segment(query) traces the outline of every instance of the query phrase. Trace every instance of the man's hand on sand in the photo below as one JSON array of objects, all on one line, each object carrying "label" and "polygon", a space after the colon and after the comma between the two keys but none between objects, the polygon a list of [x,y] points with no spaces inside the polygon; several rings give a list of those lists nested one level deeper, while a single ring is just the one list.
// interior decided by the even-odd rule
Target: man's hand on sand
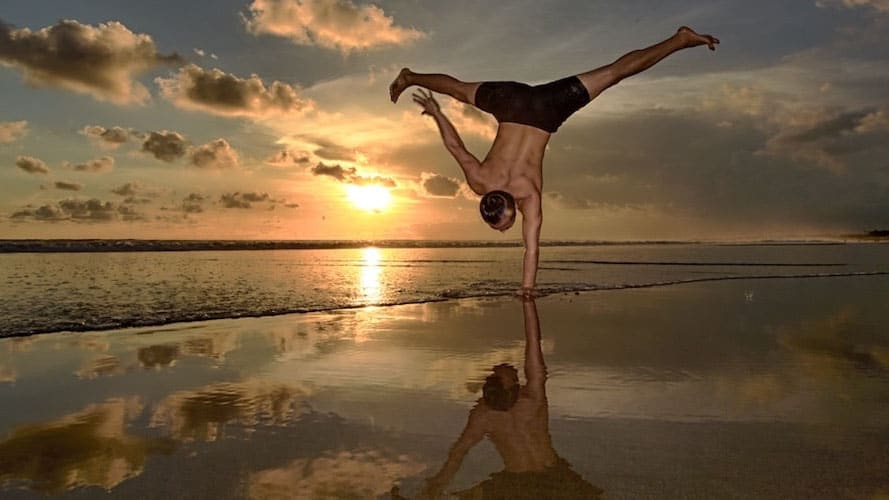
[{"label": "man's hand on sand", "polygon": [[440,111],[440,106],[433,96],[432,91],[425,91],[428,93],[424,93],[422,89],[412,95],[414,101],[423,108],[422,114],[427,115],[425,114],[431,115],[439,111]]}]

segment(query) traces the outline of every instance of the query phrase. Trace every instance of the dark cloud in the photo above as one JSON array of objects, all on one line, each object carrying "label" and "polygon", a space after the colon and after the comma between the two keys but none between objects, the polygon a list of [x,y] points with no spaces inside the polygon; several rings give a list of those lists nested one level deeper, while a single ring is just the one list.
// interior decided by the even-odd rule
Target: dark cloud
[{"label": "dark cloud", "polygon": [[267,164],[277,166],[299,166],[308,164],[310,160],[309,154],[307,152],[288,150],[281,150],[265,160]]},{"label": "dark cloud", "polygon": [[435,174],[422,176],[422,184],[427,193],[434,196],[453,197],[458,193],[460,185],[458,181],[453,179]]},{"label": "dark cloud", "polygon": [[222,194],[219,201],[224,208],[234,208],[247,209],[252,208],[252,204],[259,202],[272,201],[268,193],[246,192],[248,193],[233,192],[235,193],[226,193]]},{"label": "dark cloud", "polygon": [[158,54],[151,36],[133,33],[120,22],[110,22],[94,26],[82,24],[75,20],[63,20],[52,26],[33,31],[27,28],[16,29],[0,20],[0,63],[20,69],[28,83],[56,87],[90,95],[97,99],[122,104],[142,103],[150,98],[147,88],[135,80],[136,75],[160,64],[182,63],[182,59],[177,54],[167,55]]},{"label": "dark cloud", "polygon": [[187,149],[187,142],[184,136],[176,132],[164,130],[158,132],[154,131],[150,132],[142,145],[141,151],[152,154],[157,159],[168,162],[172,162],[184,156]]},{"label": "dark cloud", "polygon": [[65,164],[74,170],[78,171],[94,173],[107,172],[113,170],[114,164],[115,162],[113,157],[107,156],[102,156],[102,157],[78,164]]},{"label": "dark cloud", "polygon": [[181,208],[184,213],[199,213],[204,212],[203,203],[206,199],[206,196],[196,193],[191,193],[182,199]]},{"label": "dark cloud", "polygon": [[61,181],[54,181],[54,187],[59,190],[80,191],[83,187],[83,185],[78,183]]},{"label": "dark cloud", "polygon": [[132,196],[140,191],[140,187],[137,183],[128,182],[116,188],[114,188],[110,191],[114,194],[127,197],[128,196]]},{"label": "dark cloud", "polygon": [[33,220],[54,222],[61,221],[88,222],[108,222],[118,220],[131,221],[145,219],[144,215],[136,211],[133,207],[126,205],[121,205],[108,201],[103,202],[97,199],[66,199],[55,203],[48,203],[37,208],[29,207],[14,213],[9,217],[19,220]]},{"label": "dark cloud", "polygon": [[44,162],[36,158],[27,156],[18,156],[16,160],[15,165],[22,170],[31,174],[42,174],[44,175],[49,173],[49,169]]},{"label": "dark cloud", "polygon": [[807,164],[826,169],[836,174],[844,174],[853,163],[853,158],[859,158],[871,151],[885,148],[886,142],[889,137],[889,123],[883,110],[867,109],[845,111],[821,117],[819,121],[805,125],[786,126],[772,137],[762,151],[767,154],[783,156],[793,159],[802,164]]},{"label": "dark cloud", "polygon": [[[644,111],[622,117],[570,122],[554,137],[547,155],[547,198],[566,208],[593,208],[638,209],[707,221],[722,229],[767,227],[775,229],[805,227],[822,227],[826,230],[889,226],[889,177],[885,172],[889,155],[889,130],[873,128],[866,135],[866,147],[831,149],[837,160],[850,165],[850,173],[843,175],[818,166],[817,159],[777,154],[763,154],[775,133],[757,117],[734,117],[731,127],[716,126],[726,117],[685,111]],[[849,131],[860,126],[864,119],[850,120],[844,119],[813,125],[802,137],[819,143],[826,137],[839,137],[844,141],[862,141],[863,134]]]},{"label": "dark cloud", "polygon": [[211,142],[191,149],[189,153],[189,161],[191,165],[204,168],[228,168],[237,167],[239,163],[239,156],[237,152],[225,139],[220,138]]},{"label": "dark cloud", "polygon": [[0,122],[0,144],[14,142],[27,134],[27,127],[29,122],[22,120],[21,121],[9,122]]},{"label": "dark cloud", "polygon": [[357,173],[357,169],[354,167],[345,168],[338,164],[334,165],[327,165],[322,162],[311,168],[311,172],[317,176],[329,176],[341,182],[346,183],[360,185],[378,185],[393,188],[397,186],[396,182],[392,178],[377,176],[362,176]]},{"label": "dark cloud", "polygon": [[108,147],[114,148],[128,141],[133,132],[127,129],[118,126],[114,126],[110,128],[94,125],[87,125],[81,131],[82,134],[94,141]]},{"label": "dark cloud", "polygon": [[273,115],[299,112],[307,106],[307,101],[299,95],[299,88],[276,80],[267,87],[259,77],[254,74],[247,78],[240,78],[217,69],[206,70],[193,64],[181,67],[178,74],[173,77],[156,79],[163,95],[181,108],[198,110],[224,116],[243,116],[259,118]]}]

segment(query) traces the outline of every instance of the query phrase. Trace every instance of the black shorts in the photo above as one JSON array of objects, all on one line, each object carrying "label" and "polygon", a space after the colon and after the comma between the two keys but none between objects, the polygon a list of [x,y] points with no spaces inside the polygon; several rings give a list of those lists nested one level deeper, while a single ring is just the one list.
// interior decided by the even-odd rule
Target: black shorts
[{"label": "black shorts", "polygon": [[475,106],[494,115],[498,122],[512,122],[532,126],[553,134],[566,119],[590,101],[589,93],[576,75],[541,85],[533,86],[516,82],[484,82],[477,88],[475,96]]}]

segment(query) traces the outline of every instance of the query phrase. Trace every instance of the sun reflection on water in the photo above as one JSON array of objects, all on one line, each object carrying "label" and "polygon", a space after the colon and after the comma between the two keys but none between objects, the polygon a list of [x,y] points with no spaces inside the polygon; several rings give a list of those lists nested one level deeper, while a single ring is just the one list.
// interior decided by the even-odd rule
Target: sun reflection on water
[{"label": "sun reflection on water", "polygon": [[362,250],[362,262],[360,278],[360,282],[361,292],[366,302],[371,303],[379,302],[382,295],[382,286],[380,280],[382,270],[379,264],[381,255],[379,248],[369,247]]}]

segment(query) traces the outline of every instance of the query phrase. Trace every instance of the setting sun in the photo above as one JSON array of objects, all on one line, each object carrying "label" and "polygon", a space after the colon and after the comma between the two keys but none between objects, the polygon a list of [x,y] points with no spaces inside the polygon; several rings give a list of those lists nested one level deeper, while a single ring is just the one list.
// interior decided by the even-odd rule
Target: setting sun
[{"label": "setting sun", "polygon": [[349,199],[355,206],[364,210],[371,211],[381,210],[389,206],[391,202],[391,195],[389,190],[384,187],[376,185],[361,186],[355,185],[346,186]]}]

